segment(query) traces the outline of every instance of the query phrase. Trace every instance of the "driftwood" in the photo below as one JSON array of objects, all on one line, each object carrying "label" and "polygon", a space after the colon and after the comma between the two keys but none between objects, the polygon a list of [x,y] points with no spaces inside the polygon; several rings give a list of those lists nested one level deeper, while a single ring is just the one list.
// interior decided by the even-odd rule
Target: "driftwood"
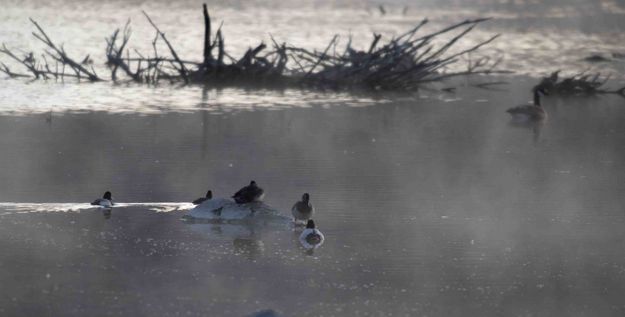
[{"label": "driftwood", "polygon": [[[438,31],[419,36],[418,31],[429,21],[425,18],[412,29],[384,43],[381,34],[373,34],[373,40],[363,52],[352,48],[351,38],[343,50],[338,49],[340,37],[334,36],[323,51],[313,51],[277,42],[272,36],[270,47],[263,43],[249,49],[238,59],[226,52],[224,37],[220,25],[213,37],[210,17],[207,7],[203,4],[204,26],[204,42],[203,59],[199,62],[182,59],[174,47],[147,13],[143,13],[156,32],[152,42],[153,52],[147,54],[127,49],[132,34],[129,22],[121,29],[117,29],[106,40],[106,59],[112,81],[132,81],[142,83],[156,83],[163,80],[220,85],[299,86],[330,88],[362,88],[386,90],[415,89],[424,84],[443,80],[456,76],[497,73],[502,72],[495,69],[501,60],[482,57],[469,64],[466,70],[448,71],[448,66],[457,63],[464,57],[496,39],[496,35],[471,47],[450,53],[451,49],[478,25],[488,19],[467,20],[450,26]],[[20,57],[3,45],[0,51],[27,68],[30,74],[15,73],[2,63],[0,71],[12,77],[31,77],[42,79],[71,77],[84,78],[93,81],[100,81],[93,67],[89,69],[67,56],[62,46],[55,45],[37,23],[31,19],[39,33],[32,33],[52,50],[45,52],[42,61],[35,59],[33,53]],[[435,37],[457,33],[441,46],[433,44]],[[159,41],[168,47],[168,54],[162,55],[157,49]],[[44,57],[51,57],[54,62],[53,68]]]},{"label": "driftwood", "polygon": [[609,75],[602,79],[601,73],[589,73],[586,71],[581,72],[568,77],[560,77],[560,70],[551,73],[549,77],[544,77],[533,89],[542,89],[551,94],[564,95],[584,95],[607,94],[617,94],[625,97],[625,86],[615,90],[609,90],[603,88],[610,78]]}]

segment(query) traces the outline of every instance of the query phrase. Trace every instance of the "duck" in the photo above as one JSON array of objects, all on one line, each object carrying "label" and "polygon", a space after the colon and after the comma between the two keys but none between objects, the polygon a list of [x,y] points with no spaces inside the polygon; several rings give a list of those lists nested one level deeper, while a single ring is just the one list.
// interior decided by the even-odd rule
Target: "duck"
[{"label": "duck", "polygon": [[324,240],[324,236],[316,227],[315,223],[312,219],[308,219],[306,226],[306,229],[301,233],[299,238],[300,242],[305,248],[309,249],[316,248],[323,244]]},{"label": "duck", "polygon": [[204,201],[212,199],[212,191],[210,190],[208,190],[205,197],[203,197],[196,199],[193,201],[191,202],[195,205],[198,205],[204,202]]},{"label": "duck", "polygon": [[304,222],[310,219],[314,212],[314,208],[310,201],[310,195],[307,193],[303,193],[302,200],[295,203],[292,208],[292,213],[294,220],[296,223],[300,221]]},{"label": "duck", "polygon": [[534,100],[533,105],[522,105],[510,108],[505,112],[509,113],[514,121],[523,122],[540,121],[546,119],[548,115],[542,106],[540,100],[540,94],[547,95],[546,90],[539,88],[534,88]]},{"label": "duck", "polygon": [[264,194],[264,190],[256,185],[256,181],[252,180],[249,185],[242,188],[233,195],[232,197],[237,204],[242,204],[254,202],[262,201]]},{"label": "duck", "polygon": [[113,206],[114,204],[112,199],[112,195],[110,191],[106,191],[103,196],[102,198],[99,198],[93,201],[91,204],[92,205],[100,206],[109,208]]}]

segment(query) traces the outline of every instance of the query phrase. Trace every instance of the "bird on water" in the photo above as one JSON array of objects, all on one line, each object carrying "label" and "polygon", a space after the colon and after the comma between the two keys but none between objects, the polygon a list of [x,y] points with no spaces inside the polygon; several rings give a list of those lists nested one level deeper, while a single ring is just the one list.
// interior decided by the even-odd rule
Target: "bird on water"
[{"label": "bird on water", "polygon": [[264,195],[264,190],[258,186],[254,180],[252,180],[249,185],[242,188],[233,195],[232,197],[237,204],[242,204],[261,201]]}]

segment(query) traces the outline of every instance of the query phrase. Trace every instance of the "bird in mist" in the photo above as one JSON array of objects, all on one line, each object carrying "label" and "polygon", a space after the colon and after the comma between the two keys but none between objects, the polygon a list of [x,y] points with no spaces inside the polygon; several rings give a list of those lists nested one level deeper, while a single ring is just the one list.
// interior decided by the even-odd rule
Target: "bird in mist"
[{"label": "bird in mist", "polygon": [[193,201],[191,202],[195,205],[198,205],[204,202],[204,201],[212,199],[212,191],[210,190],[208,190],[205,196],[206,197],[203,197],[196,199]]},{"label": "bird in mist", "polygon": [[291,211],[294,218],[295,223],[301,222],[305,222],[311,218],[314,213],[314,208],[310,201],[310,196],[308,193],[304,193],[301,201],[296,202],[293,206]]},{"label": "bird in mist", "polygon": [[321,231],[316,228],[315,222],[311,219],[309,219],[306,224],[306,228],[301,234],[299,238],[300,242],[305,248],[310,249],[318,247],[324,242],[324,236]]},{"label": "bird in mist", "polygon": [[538,121],[543,120],[547,118],[547,113],[542,106],[540,100],[540,94],[546,95],[547,94],[545,90],[541,88],[534,88],[534,99],[533,104],[527,105],[522,105],[510,108],[506,112],[510,114],[513,120],[519,122],[525,122]]},{"label": "bird in mist", "polygon": [[112,199],[112,195],[110,191],[106,191],[103,196],[102,198],[99,198],[95,200],[90,204],[109,208],[113,206],[114,204]]},{"label": "bird in mist", "polygon": [[264,190],[256,185],[256,181],[252,180],[249,185],[242,188],[233,195],[232,197],[237,204],[241,204],[253,202],[262,201],[264,194]]}]

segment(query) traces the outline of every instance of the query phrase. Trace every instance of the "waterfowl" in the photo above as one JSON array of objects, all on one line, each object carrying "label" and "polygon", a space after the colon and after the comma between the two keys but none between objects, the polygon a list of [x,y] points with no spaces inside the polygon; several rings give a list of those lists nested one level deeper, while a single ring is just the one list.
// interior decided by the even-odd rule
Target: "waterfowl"
[{"label": "waterfowl", "polygon": [[198,205],[207,200],[213,199],[212,198],[212,191],[210,190],[208,190],[205,197],[203,197],[196,199],[192,202],[194,205]]},{"label": "waterfowl", "polygon": [[293,206],[291,211],[295,222],[301,221],[304,222],[310,219],[314,212],[314,208],[310,201],[310,197],[308,193],[304,193],[301,201],[296,202]]},{"label": "waterfowl", "polygon": [[114,204],[112,199],[112,195],[110,191],[106,191],[103,196],[102,198],[99,198],[95,200],[90,204],[93,205],[94,205],[106,207],[112,207]]},{"label": "waterfowl", "polygon": [[324,235],[317,229],[313,220],[309,219],[306,224],[306,228],[301,234],[299,238],[301,244],[307,249],[319,247],[324,241]]},{"label": "waterfowl", "polygon": [[506,112],[512,116],[513,120],[521,122],[534,121],[539,121],[545,119],[547,116],[547,114],[540,102],[540,94],[546,94],[545,90],[539,88],[534,90],[534,101],[533,105],[523,105],[515,107],[509,108]]},{"label": "waterfowl", "polygon": [[242,188],[233,195],[232,197],[237,204],[241,204],[253,202],[262,200],[264,194],[264,190],[256,185],[256,181],[252,180],[249,185]]}]

